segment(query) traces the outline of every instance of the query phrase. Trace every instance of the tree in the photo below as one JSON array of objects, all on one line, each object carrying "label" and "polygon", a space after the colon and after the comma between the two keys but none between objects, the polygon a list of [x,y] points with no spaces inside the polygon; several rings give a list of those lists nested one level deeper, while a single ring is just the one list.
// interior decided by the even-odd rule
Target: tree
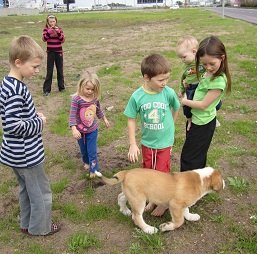
[{"label": "tree", "polygon": [[255,0],[243,0],[239,1],[241,2],[241,7],[257,7],[257,1]]},{"label": "tree", "polygon": [[7,0],[3,0],[3,6],[5,7],[9,7],[9,1]]},{"label": "tree", "polygon": [[74,3],[75,3],[75,0],[63,0],[63,3],[67,5],[67,12],[69,12],[69,4]]}]

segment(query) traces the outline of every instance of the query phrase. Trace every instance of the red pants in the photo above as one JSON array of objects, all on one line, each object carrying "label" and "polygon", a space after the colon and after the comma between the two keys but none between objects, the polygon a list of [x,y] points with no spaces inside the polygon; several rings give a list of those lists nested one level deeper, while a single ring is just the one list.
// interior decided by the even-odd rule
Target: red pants
[{"label": "red pants", "polygon": [[157,170],[162,172],[169,173],[170,173],[171,167],[171,155],[172,147],[168,147],[163,149],[155,149],[149,148],[143,145],[142,146],[143,168],[148,168]]}]

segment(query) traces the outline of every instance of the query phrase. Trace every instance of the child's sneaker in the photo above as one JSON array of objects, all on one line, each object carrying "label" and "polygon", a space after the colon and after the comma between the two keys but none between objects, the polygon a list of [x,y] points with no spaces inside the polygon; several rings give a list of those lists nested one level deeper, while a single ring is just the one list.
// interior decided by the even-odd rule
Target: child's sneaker
[{"label": "child's sneaker", "polygon": [[95,171],[95,175],[99,177],[102,177],[102,175],[99,171]]},{"label": "child's sneaker", "polygon": [[51,231],[47,234],[43,236],[47,236],[52,235],[60,231],[61,227],[61,224],[53,223],[51,225]]},{"label": "child's sneaker", "polygon": [[94,171],[96,172],[90,172],[89,177],[91,178],[95,178],[96,176],[101,177],[102,177],[102,174],[98,171]]},{"label": "child's sneaker", "polygon": [[28,229],[26,228],[21,228],[20,231],[25,234],[30,235],[31,235],[28,231]]},{"label": "child's sneaker", "polygon": [[30,236],[47,236],[52,235],[60,231],[61,227],[61,224],[53,223],[51,225],[51,231],[45,235],[34,235],[30,233],[29,233],[27,228],[22,228],[20,229],[22,233],[26,234]]}]

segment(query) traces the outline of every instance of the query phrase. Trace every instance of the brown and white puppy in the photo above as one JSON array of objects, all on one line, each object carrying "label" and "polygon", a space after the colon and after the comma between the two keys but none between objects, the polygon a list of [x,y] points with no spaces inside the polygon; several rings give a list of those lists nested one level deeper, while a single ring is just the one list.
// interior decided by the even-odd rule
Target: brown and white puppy
[{"label": "brown and white puppy", "polygon": [[183,172],[169,174],[150,169],[137,168],[135,169],[120,171],[111,178],[101,177],[106,184],[111,185],[121,183],[123,192],[118,195],[118,203],[120,207],[120,211],[125,215],[131,215],[131,211],[126,204],[127,200],[131,206],[133,222],[146,233],[152,234],[157,232],[158,228],[146,224],[143,218],[143,214],[147,201],[159,205],[169,208],[172,219],[172,221],[164,223],[160,225],[160,231],[166,231],[173,230],[181,226],[184,222],[184,218],[189,221],[196,221],[200,219],[200,215],[190,213],[189,208],[197,202],[202,197],[208,193],[221,190],[225,187],[225,183],[219,171],[207,166],[206,168]]}]

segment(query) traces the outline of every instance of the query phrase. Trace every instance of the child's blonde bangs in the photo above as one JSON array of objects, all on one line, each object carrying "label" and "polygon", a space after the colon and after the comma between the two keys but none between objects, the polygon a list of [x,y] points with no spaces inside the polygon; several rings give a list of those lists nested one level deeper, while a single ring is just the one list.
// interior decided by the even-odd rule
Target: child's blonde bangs
[{"label": "child's blonde bangs", "polygon": [[93,84],[94,86],[94,92],[95,98],[99,99],[101,94],[100,83],[98,76],[94,73],[90,73],[89,71],[86,71],[82,76],[79,82],[78,81],[78,86],[77,91],[79,95],[83,95],[83,87],[89,82]]}]

